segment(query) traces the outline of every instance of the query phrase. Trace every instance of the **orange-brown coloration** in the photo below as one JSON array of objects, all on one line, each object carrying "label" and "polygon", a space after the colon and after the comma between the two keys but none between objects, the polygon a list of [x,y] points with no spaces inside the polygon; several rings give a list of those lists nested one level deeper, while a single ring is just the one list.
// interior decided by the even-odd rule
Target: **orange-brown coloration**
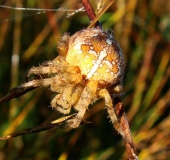
[{"label": "orange-brown coloration", "polygon": [[115,65],[113,65],[113,72],[117,74],[119,71],[118,67]]},{"label": "orange-brown coloration", "polygon": [[70,38],[69,45],[69,49],[66,56],[66,60],[70,65],[77,66],[80,68],[82,74],[86,75],[86,79],[95,80],[93,81],[98,81],[100,86],[107,87],[115,84],[122,80],[123,75],[124,71],[124,58],[120,47],[116,40],[115,40],[111,34],[103,30],[94,28],[90,28],[92,29],[86,29],[78,32],[72,36]]}]

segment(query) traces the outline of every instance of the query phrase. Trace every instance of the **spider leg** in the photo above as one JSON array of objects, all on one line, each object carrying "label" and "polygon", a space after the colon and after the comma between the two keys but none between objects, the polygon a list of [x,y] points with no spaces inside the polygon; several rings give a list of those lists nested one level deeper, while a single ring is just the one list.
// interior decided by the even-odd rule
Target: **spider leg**
[{"label": "spider leg", "polygon": [[32,67],[28,72],[27,77],[28,77],[33,74],[36,75],[50,74],[54,74],[59,72],[60,70],[60,68],[65,68],[69,65],[68,64],[64,62],[60,56],[58,56],[55,60],[51,61],[47,61],[42,63],[39,67]]},{"label": "spider leg", "polygon": [[81,74],[77,74],[75,75],[71,73],[70,72],[70,76],[69,73],[64,73],[62,74],[58,74],[52,77],[48,78],[40,79],[36,79],[23,84],[17,87],[18,89],[25,88],[34,87],[38,87],[42,86],[47,87],[51,86],[51,89],[52,91],[61,93],[60,89],[66,86],[66,84],[74,83],[77,82],[77,83],[81,82],[82,78]]},{"label": "spider leg", "polygon": [[65,72],[74,73],[80,73],[80,69],[78,67],[74,66],[69,66],[69,64],[65,61],[64,60],[62,56],[58,56],[57,58],[52,61],[48,61],[44,62],[38,67],[32,67],[28,72],[27,77],[28,77],[33,74],[34,75],[43,75],[48,74],[46,75],[53,74],[51,75],[58,73],[67,73]]},{"label": "spider leg", "polygon": [[79,126],[83,119],[85,113],[88,107],[96,93],[98,83],[93,81],[89,81],[87,84],[87,85],[82,92],[82,93],[79,100],[75,106],[74,107],[78,112],[74,119],[69,120],[68,123],[68,127],[71,128],[77,128]]},{"label": "spider leg", "polygon": [[[36,87],[45,86],[47,87],[51,85],[52,81],[55,81],[51,78],[47,78],[45,79],[38,79],[30,81],[25,83],[10,90],[10,93],[5,96],[1,98],[0,99],[0,104],[5,103],[3,102],[8,101],[14,98],[21,97],[19,96],[23,95],[28,92],[32,90],[38,88]],[[59,79],[58,82],[59,84]]]},{"label": "spider leg", "polygon": [[[77,85],[83,81],[83,75],[82,77],[81,73],[74,74],[70,73],[66,73],[68,72],[62,74],[60,73],[58,74],[53,77],[52,78],[54,79],[51,84],[51,90],[58,93],[62,93],[66,87],[68,87],[70,85],[79,86]],[[82,88],[81,86],[79,89]]]},{"label": "spider leg", "polygon": [[[70,96],[71,99],[70,100],[72,106],[73,106],[79,101],[80,95],[81,95],[84,88],[84,86],[78,85],[76,85],[74,89],[74,93],[73,91],[71,98]],[[75,107],[74,106],[74,108],[75,108]]]},{"label": "spider leg", "polygon": [[98,97],[104,98],[106,107],[107,107],[107,109],[109,116],[110,117],[113,124],[116,130],[124,137],[125,137],[125,135],[119,123],[119,121],[116,115],[115,111],[113,107],[113,101],[110,95],[106,89],[101,89],[98,94],[100,96]]},{"label": "spider leg", "polygon": [[37,79],[30,81],[27,82],[13,89],[16,93],[19,92],[21,92],[25,90],[33,89],[39,87],[44,87],[42,86],[47,87],[48,87],[52,85],[58,86],[64,83],[61,79],[61,77],[57,76],[55,76],[51,78]]},{"label": "spider leg", "polygon": [[41,75],[50,74],[54,74],[58,72],[59,72],[59,70],[58,66],[40,66],[38,67],[32,67],[28,72],[27,77],[29,77],[31,75]]},{"label": "spider leg", "polygon": [[31,87],[38,87],[43,86],[47,87],[51,85],[52,82],[53,84],[54,79],[52,78],[47,78],[43,79],[33,80],[23,84],[17,87],[15,87],[19,89],[24,88],[25,89]]}]

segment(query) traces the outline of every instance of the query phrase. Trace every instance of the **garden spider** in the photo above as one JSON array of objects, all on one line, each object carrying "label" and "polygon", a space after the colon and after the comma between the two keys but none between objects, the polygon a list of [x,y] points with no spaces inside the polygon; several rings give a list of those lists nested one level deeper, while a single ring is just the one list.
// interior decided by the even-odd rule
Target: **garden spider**
[{"label": "garden spider", "polygon": [[[68,128],[77,128],[82,121],[85,113],[88,108],[88,106],[94,102],[98,99],[103,98],[108,111],[110,117],[113,123],[118,123],[117,117],[114,111],[112,101],[111,94],[121,94],[122,90],[122,83],[124,71],[124,58],[120,47],[116,40],[113,37],[111,33],[98,28],[92,28],[88,29],[85,29],[75,33],[71,38],[68,33],[64,34],[59,43],[58,48],[59,56],[52,61],[48,61],[43,63],[38,67],[32,67],[29,71],[27,77],[29,78],[32,74],[32,76],[39,77],[29,81],[16,88],[19,90],[22,89],[27,89],[30,87],[40,87],[42,86],[49,87],[52,91],[58,93],[51,102],[51,106],[56,110],[64,114],[69,114],[72,107],[78,112],[75,117],[67,121]],[[118,128],[121,134],[119,126]]]},{"label": "garden spider", "polygon": [[[114,1],[110,0],[103,6],[103,0],[98,0],[98,15],[96,16],[90,3],[89,0],[82,0],[83,5],[91,22],[89,26],[85,29],[75,33],[71,38],[67,33],[63,35],[58,45],[58,51],[59,55],[52,61],[44,62],[38,67],[32,67],[29,71],[27,77],[27,82],[11,90],[10,93],[0,99],[0,104],[6,101],[20,96],[38,87],[49,87],[52,91],[56,93],[55,97],[51,100],[51,107],[63,114],[70,114],[46,124],[41,125],[21,131],[9,134],[0,138],[0,140],[6,140],[21,135],[43,131],[54,127],[69,128],[77,128],[82,122],[87,123],[83,119],[86,111],[89,105],[94,103],[98,99],[104,99],[109,116],[115,128],[123,137],[129,158],[130,159],[137,159],[135,148],[131,135],[126,116],[123,109],[123,104],[118,97],[122,95],[123,86],[122,84],[124,73],[124,58],[120,46],[109,31],[105,31],[101,29],[101,25],[98,21],[102,14],[112,5]],[[78,112],[70,115],[72,107]],[[114,100],[115,110],[113,107],[113,103],[112,99]],[[29,78],[33,76],[33,79]]]}]

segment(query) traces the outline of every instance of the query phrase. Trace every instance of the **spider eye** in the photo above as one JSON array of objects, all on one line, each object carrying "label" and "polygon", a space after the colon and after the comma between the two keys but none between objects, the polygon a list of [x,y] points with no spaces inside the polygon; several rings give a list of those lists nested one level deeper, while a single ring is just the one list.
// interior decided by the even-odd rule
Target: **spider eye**
[{"label": "spider eye", "polygon": [[107,87],[108,85],[112,85],[116,83],[122,79],[124,71],[124,59],[123,54],[120,47],[118,43],[113,37],[111,34],[103,30],[94,28],[90,28],[92,29],[86,29],[82,31],[80,31],[71,36],[69,42],[69,48],[66,57],[66,61],[71,65],[80,67],[81,73],[85,75],[87,80],[88,79],[98,81],[101,86]]}]

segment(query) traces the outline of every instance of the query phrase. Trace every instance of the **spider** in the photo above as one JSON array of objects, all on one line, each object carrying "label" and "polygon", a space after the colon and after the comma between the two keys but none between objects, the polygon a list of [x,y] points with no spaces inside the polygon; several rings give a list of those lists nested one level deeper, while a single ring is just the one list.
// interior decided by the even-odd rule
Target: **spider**
[{"label": "spider", "polygon": [[86,111],[89,105],[93,103],[98,99],[103,98],[110,117],[113,123],[117,123],[117,118],[114,112],[111,94],[116,94],[118,95],[122,93],[123,85],[122,85],[124,70],[124,59],[122,51],[118,43],[109,31],[105,31],[101,29],[97,28],[91,28],[89,29],[85,29],[77,32],[71,36],[67,33],[64,34],[60,41],[58,45],[58,51],[59,55],[53,60],[42,63],[39,67],[32,67],[28,72],[27,77],[34,76],[39,78],[31,80],[21,85],[18,89],[25,89],[31,87],[42,87],[40,86],[48,87],[54,92],[56,93],[55,97],[52,99],[51,104],[52,108],[64,114],[69,114],[72,107],[77,111],[76,116],[68,121],[68,128],[77,128],[82,121]]}]

